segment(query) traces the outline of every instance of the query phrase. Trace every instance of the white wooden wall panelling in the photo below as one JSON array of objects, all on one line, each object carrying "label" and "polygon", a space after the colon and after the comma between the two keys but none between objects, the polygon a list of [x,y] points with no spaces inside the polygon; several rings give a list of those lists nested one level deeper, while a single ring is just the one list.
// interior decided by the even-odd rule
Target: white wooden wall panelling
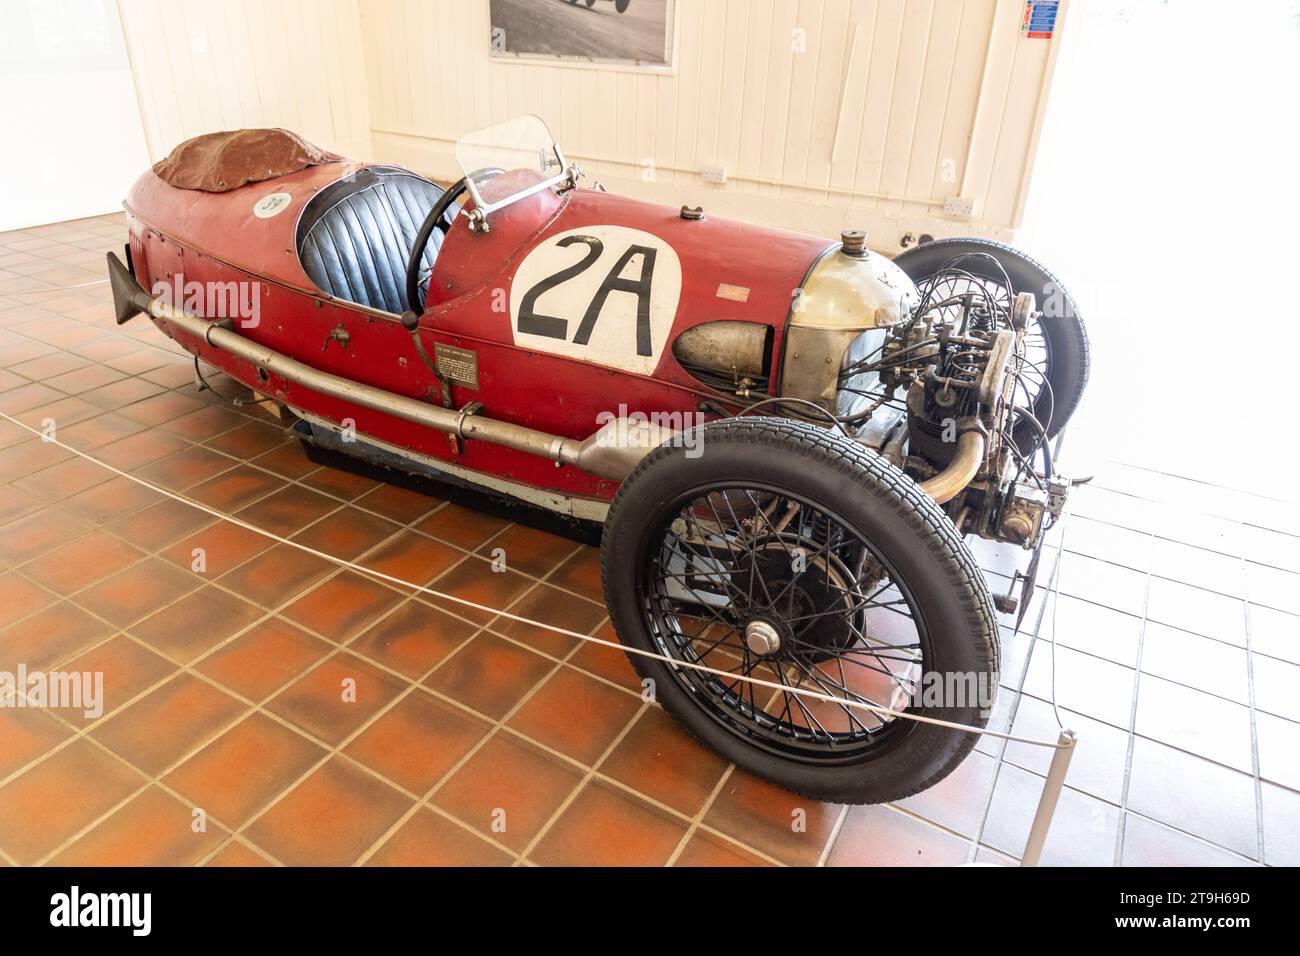
[{"label": "white wooden wall panelling", "polygon": [[[863,219],[878,234],[877,245],[889,246],[903,230],[1007,235],[1018,224],[1059,41],[1025,40],[1018,34],[1022,0],[677,0],[672,71],[587,68],[489,57],[489,0],[119,0],[151,152],[157,159],[183,138],[218,128],[280,124],[356,157],[400,160],[442,177],[455,175],[453,143],[465,131],[532,111],[545,117],[568,154],[590,173],[629,193],[667,201],[705,202],[752,218],[823,230]],[[943,198],[961,194],[978,200],[976,223],[944,218]],[[705,164],[726,166],[731,181],[721,188],[702,183],[698,170]]]}]

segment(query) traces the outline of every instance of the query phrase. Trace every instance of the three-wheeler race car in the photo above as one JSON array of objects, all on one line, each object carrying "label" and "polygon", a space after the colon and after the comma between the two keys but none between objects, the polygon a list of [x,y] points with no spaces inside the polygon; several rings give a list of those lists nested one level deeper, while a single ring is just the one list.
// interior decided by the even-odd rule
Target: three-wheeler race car
[{"label": "three-wheeler race car", "polygon": [[[609,614],[629,657],[658,702],[694,736],[742,767],[801,794],[844,802],[902,799],[943,779],[971,749],[977,736],[900,713],[983,727],[993,704],[1000,655],[995,600],[963,538],[971,535],[1022,546],[1035,557],[1069,487],[1054,471],[1050,445],[1080,401],[1088,371],[1088,345],[1077,310],[1058,280],[1029,256],[981,239],[937,239],[890,259],[869,250],[860,231],[835,241],[716,218],[699,207],[650,205],[586,186],[539,119],[529,116],[466,136],[456,147],[465,176],[447,189],[396,165],[353,165],[279,129],[212,134],[184,143],[134,185],[125,203],[130,233],[125,262],[108,257],[118,321],[143,312],[186,350],[277,404],[305,442],[391,468],[485,491],[603,527],[601,558]],[[995,598],[1003,613],[1028,599],[1032,569],[1021,592]]]}]

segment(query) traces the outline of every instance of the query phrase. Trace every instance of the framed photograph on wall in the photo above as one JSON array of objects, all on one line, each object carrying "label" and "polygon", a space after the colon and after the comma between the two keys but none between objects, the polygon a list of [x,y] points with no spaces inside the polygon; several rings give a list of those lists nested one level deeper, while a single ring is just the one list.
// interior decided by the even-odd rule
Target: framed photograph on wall
[{"label": "framed photograph on wall", "polygon": [[494,57],[542,59],[573,65],[619,65],[662,69],[671,67],[673,55],[675,0],[490,0],[491,52]]}]

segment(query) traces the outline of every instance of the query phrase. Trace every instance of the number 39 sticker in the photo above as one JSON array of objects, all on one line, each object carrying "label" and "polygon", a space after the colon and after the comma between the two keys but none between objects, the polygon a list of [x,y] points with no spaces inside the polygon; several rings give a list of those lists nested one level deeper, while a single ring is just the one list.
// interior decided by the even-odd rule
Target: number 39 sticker
[{"label": "number 39 sticker", "polygon": [[275,192],[264,196],[253,206],[253,213],[257,218],[266,219],[277,215],[285,209],[289,207],[292,202],[292,194],[285,192]]},{"label": "number 39 sticker", "polygon": [[673,323],[681,292],[681,267],[677,254],[665,241],[649,233],[619,226],[601,225],[570,230],[547,238],[527,255],[514,275],[510,303],[515,345],[648,375],[655,371]]}]

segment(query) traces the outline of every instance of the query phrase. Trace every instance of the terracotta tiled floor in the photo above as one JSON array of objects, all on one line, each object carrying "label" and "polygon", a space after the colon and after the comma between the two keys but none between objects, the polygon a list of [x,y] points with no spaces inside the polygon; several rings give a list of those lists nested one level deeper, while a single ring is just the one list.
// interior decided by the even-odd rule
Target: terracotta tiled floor
[{"label": "terracotta tiled floor", "polygon": [[[108,705],[98,719],[67,710],[0,709],[0,859],[7,863],[264,864],[953,864],[975,859],[1008,863],[1021,851],[1047,762],[1043,750],[986,738],[953,777],[899,806],[846,808],[799,799],[740,772],[689,742],[657,708],[640,701],[632,671],[620,653],[448,605],[445,610],[167,499],[0,421],[0,666],[103,671]],[[1039,596],[1020,635],[1004,630],[1004,684],[994,722],[1033,737],[1053,737],[1048,641],[1053,620],[1059,633],[1057,696],[1081,739],[1044,862],[1094,864],[1300,864],[1300,508],[1111,463],[1076,493],[1066,536],[1059,607]],[[113,325],[102,253],[121,247],[121,217],[110,216],[0,235],[0,409],[34,426],[52,418],[60,439],[128,471],[330,553],[569,628],[610,637],[594,549],[448,503],[310,464],[275,419],[257,409],[234,411],[195,389],[189,364],[145,319]],[[976,544],[995,588],[1024,555]],[[484,555],[504,547],[512,571],[487,575]]]}]

